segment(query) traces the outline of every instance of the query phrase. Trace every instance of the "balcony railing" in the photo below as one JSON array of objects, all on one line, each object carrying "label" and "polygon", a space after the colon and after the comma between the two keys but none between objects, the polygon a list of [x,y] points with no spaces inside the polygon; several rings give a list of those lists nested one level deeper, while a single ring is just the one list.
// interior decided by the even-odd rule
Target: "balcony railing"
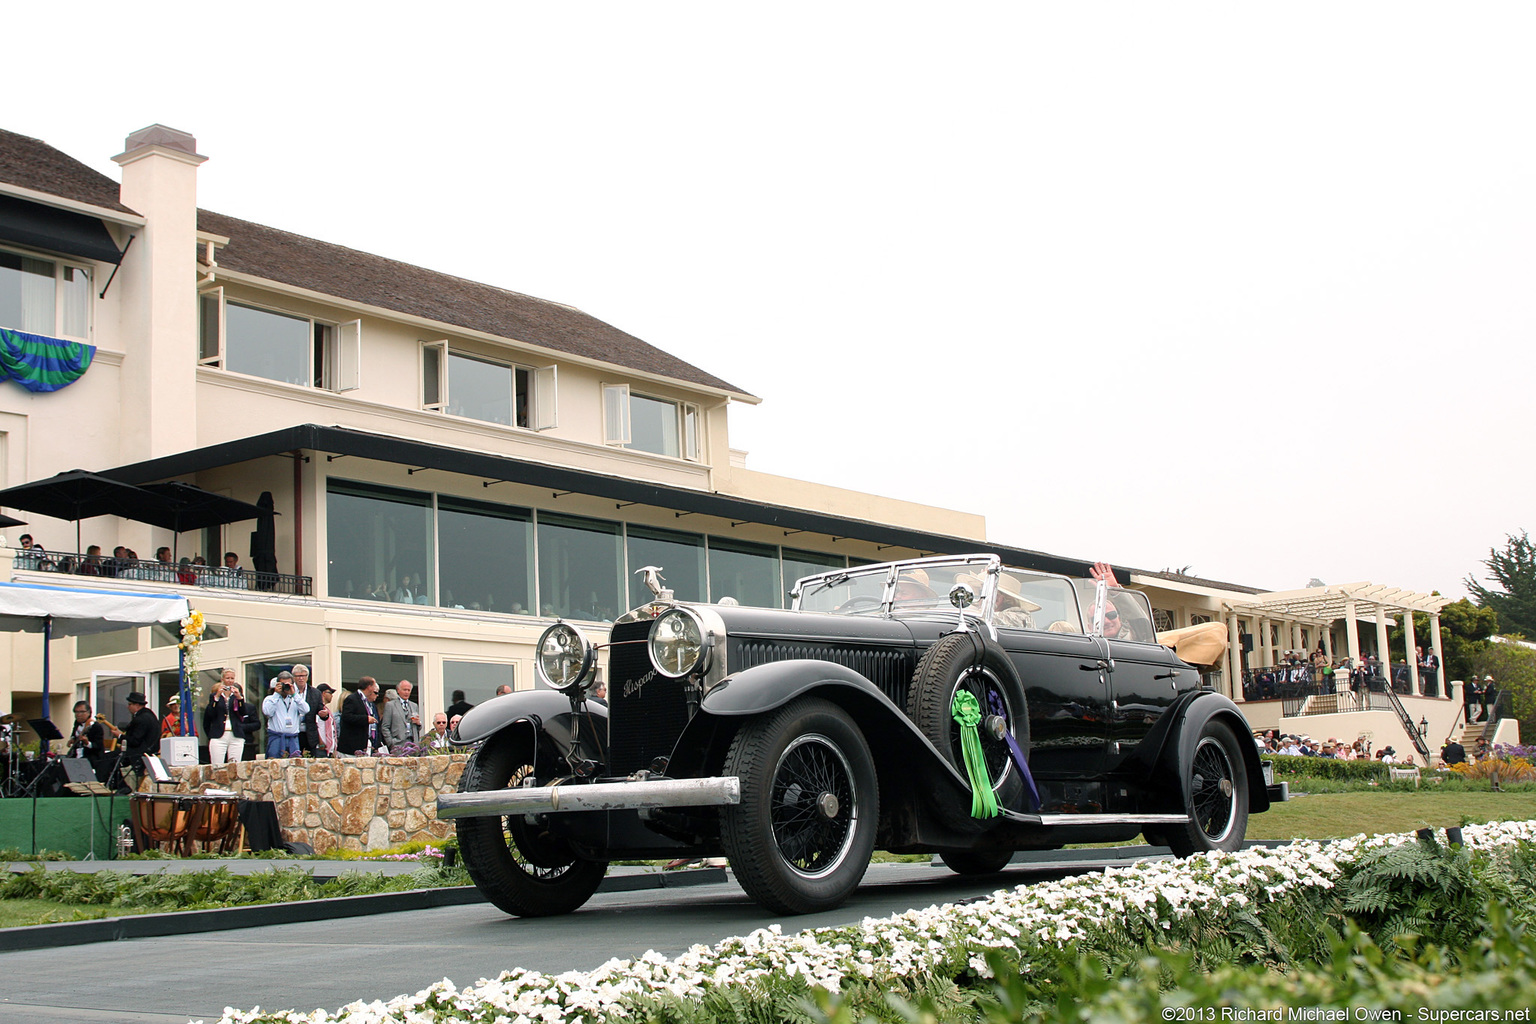
[{"label": "balcony railing", "polygon": [[212,589],[247,591],[283,595],[313,596],[313,577],[279,573],[268,573],[206,565],[88,555],[77,553],[14,548],[13,569],[20,571],[52,572],[78,577],[77,583],[92,578],[110,578],[127,581],[163,583]]}]

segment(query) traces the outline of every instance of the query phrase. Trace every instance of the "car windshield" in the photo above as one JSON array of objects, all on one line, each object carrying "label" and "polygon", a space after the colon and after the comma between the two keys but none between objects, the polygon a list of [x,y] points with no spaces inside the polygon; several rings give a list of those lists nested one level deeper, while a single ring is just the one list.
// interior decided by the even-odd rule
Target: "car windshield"
[{"label": "car windshield", "polygon": [[882,613],[888,600],[893,611],[953,610],[948,593],[959,582],[969,586],[978,597],[982,594],[982,583],[989,559],[985,557],[934,559],[859,567],[801,579],[796,586],[798,594],[796,606],[799,610],[839,614],[873,615]]}]

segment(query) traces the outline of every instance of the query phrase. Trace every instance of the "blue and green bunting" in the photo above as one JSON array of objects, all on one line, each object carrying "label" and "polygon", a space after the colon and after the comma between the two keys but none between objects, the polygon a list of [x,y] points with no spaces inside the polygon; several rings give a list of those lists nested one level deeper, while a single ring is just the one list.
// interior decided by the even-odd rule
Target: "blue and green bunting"
[{"label": "blue and green bunting", "polygon": [[89,368],[96,350],[95,346],[0,328],[0,380],[13,380],[30,391],[39,393],[57,391],[79,379]]}]

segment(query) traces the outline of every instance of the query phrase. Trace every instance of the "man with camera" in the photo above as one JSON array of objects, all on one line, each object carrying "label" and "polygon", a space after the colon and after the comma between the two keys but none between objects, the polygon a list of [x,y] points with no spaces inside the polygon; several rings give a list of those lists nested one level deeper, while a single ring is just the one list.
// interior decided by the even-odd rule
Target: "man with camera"
[{"label": "man with camera", "polygon": [[286,670],[280,671],[274,682],[274,691],[265,698],[261,709],[267,720],[267,758],[272,759],[282,757],[298,757],[300,752],[299,738],[304,729],[308,704],[296,696],[292,674]]}]

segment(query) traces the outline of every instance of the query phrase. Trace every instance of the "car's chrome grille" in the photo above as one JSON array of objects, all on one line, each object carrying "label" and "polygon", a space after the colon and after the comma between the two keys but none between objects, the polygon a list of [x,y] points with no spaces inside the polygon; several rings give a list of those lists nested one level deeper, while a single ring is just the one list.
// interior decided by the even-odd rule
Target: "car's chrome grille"
[{"label": "car's chrome grille", "polygon": [[650,766],[657,757],[668,756],[687,722],[687,711],[681,680],[666,679],[653,671],[645,641],[649,634],[651,621],[642,621],[615,625],[612,630],[608,664],[610,723],[609,774],[625,775]]},{"label": "car's chrome grille", "polygon": [[733,675],[757,665],[791,659],[818,659],[841,665],[859,673],[872,682],[899,707],[904,707],[911,678],[915,668],[916,652],[910,647],[877,648],[865,644],[857,645],[832,642],[809,642],[798,640],[772,640],[732,637],[728,646],[728,665]]}]

